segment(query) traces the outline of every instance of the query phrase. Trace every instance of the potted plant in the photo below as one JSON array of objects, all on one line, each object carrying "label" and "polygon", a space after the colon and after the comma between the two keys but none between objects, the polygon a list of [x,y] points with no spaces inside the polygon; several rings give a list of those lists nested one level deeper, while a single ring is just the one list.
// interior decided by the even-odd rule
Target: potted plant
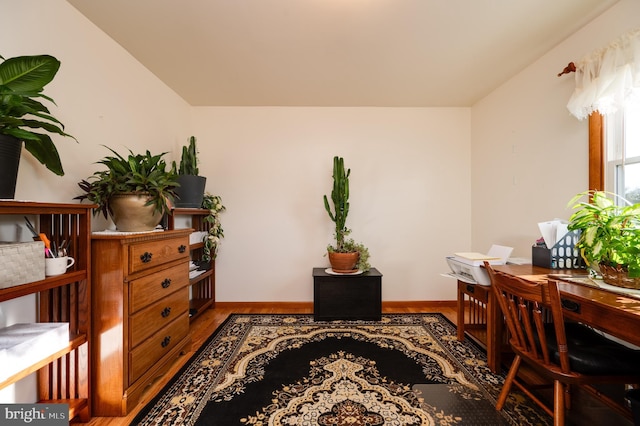
[{"label": "potted plant", "polygon": [[620,196],[602,191],[587,191],[576,195],[569,203],[576,211],[570,216],[569,230],[580,230],[581,234],[576,245],[587,264],[591,269],[600,272],[605,283],[628,288],[640,289],[640,203],[632,204]]},{"label": "potted plant", "polygon": [[201,208],[209,210],[209,214],[202,219],[208,224],[207,226],[208,230],[207,234],[203,239],[203,252],[201,260],[206,263],[209,263],[209,268],[204,269],[210,269],[210,262],[214,260],[217,256],[220,239],[224,237],[224,232],[220,220],[220,213],[226,210],[225,206],[222,203],[221,197],[206,193],[203,198]]},{"label": "potted plant", "polygon": [[179,186],[176,190],[176,195],[175,206],[186,208],[199,208],[203,202],[204,193],[206,184],[206,177],[199,176],[196,142],[196,138],[192,135],[189,140],[189,146],[182,146],[182,152],[180,164],[178,169],[175,160],[172,165],[172,170],[177,173]]},{"label": "potted plant", "polygon": [[39,99],[47,100],[55,105],[54,100],[42,93],[45,85],[52,81],[60,66],[60,62],[54,57],[47,55],[20,56],[3,60],[0,64],[0,198],[14,198],[15,189],[22,144],[24,142],[26,150],[51,171],[57,175],[63,176],[64,172],[57,149],[48,133],[53,133],[76,139],[65,132],[63,124],[52,115],[47,107]]},{"label": "potted plant", "polygon": [[351,231],[346,226],[346,221],[349,210],[349,183],[350,169],[345,170],[343,157],[335,156],[333,160],[333,188],[331,194],[331,198],[333,206],[333,212],[326,195],[324,195],[324,206],[330,218],[335,223],[335,245],[328,245],[327,250],[332,270],[337,273],[354,273],[360,271],[367,271],[370,269],[369,258],[369,251],[363,244],[357,243],[351,238],[347,238]]},{"label": "potted plant", "polygon": [[101,211],[106,219],[110,215],[118,231],[129,232],[148,231],[154,229],[162,219],[162,215],[169,212],[175,196],[175,190],[177,186],[177,176],[171,169],[167,170],[166,163],[162,158],[166,152],[154,156],[147,150],[145,154],[135,154],[129,149],[129,155],[125,158],[112,149],[107,147],[114,155],[105,157],[96,163],[106,166],[106,170],[97,171],[87,179],[80,181],[78,185],[85,193],[74,198],[81,201],[87,200],[98,205],[94,210],[94,216]]}]

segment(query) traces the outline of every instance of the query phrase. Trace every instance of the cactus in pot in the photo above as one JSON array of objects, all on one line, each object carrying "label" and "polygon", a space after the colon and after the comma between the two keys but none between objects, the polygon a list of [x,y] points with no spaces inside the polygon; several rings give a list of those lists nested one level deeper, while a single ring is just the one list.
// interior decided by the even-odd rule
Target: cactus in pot
[{"label": "cactus in pot", "polygon": [[198,160],[198,154],[196,144],[196,137],[190,136],[188,145],[182,147],[181,156],[179,167],[176,166],[176,162],[174,160],[172,168],[177,171],[179,186],[176,190],[176,199],[175,206],[182,208],[199,208],[203,201],[207,178],[199,175]]},{"label": "cactus in pot", "polygon": [[344,167],[344,158],[335,156],[333,160],[333,188],[331,194],[331,199],[333,206],[333,211],[326,195],[324,195],[324,206],[330,218],[335,224],[335,245],[328,245],[327,248],[329,259],[334,272],[345,273],[352,273],[360,271],[367,271],[370,269],[369,258],[369,251],[363,244],[357,243],[351,238],[345,238],[350,234],[351,230],[346,227],[346,221],[349,211],[349,178],[351,170]]}]

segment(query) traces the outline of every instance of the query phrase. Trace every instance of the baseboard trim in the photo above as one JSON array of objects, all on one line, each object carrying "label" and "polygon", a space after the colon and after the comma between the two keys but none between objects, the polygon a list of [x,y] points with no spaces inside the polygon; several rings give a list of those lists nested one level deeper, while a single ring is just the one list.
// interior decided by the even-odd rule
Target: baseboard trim
[{"label": "baseboard trim", "polygon": [[443,301],[383,301],[382,304],[383,309],[386,308],[428,308],[437,307],[441,308],[446,307],[457,308],[457,300],[445,300]]},{"label": "baseboard trim", "polygon": [[[215,301],[215,307],[230,309],[252,308],[261,309],[272,309],[281,311],[288,309],[313,309],[313,302],[286,302],[282,301],[276,302],[227,302]],[[443,301],[382,301],[382,308],[393,309],[413,308],[414,309],[443,308],[457,308],[457,300],[445,300]]]}]

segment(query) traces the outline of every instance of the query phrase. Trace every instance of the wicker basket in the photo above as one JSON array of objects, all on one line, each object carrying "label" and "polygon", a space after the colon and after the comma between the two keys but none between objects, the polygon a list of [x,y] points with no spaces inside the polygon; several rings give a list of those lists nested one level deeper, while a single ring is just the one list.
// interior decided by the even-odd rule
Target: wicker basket
[{"label": "wicker basket", "polygon": [[7,288],[31,282],[45,279],[44,269],[44,244],[41,240],[32,242],[0,243],[0,289]]},{"label": "wicker basket", "polygon": [[631,289],[640,289],[640,277],[633,278],[629,278],[627,269],[621,266],[615,267],[609,266],[602,263],[598,265],[604,282],[611,285]]}]

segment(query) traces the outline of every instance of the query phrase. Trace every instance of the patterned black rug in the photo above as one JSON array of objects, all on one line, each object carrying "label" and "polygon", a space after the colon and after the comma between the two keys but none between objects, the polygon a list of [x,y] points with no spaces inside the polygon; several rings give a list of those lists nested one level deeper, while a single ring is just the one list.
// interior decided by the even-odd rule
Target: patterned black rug
[{"label": "patterned black rug", "polygon": [[489,371],[484,351],[468,340],[457,342],[455,326],[440,314],[405,314],[383,315],[382,321],[347,321],[315,322],[312,315],[247,315],[233,314],[222,324],[182,370],[131,423],[138,425],[330,425],[334,426],[385,425],[547,425],[552,420],[527,399],[513,391],[503,411],[498,412],[493,408],[504,378]]}]

